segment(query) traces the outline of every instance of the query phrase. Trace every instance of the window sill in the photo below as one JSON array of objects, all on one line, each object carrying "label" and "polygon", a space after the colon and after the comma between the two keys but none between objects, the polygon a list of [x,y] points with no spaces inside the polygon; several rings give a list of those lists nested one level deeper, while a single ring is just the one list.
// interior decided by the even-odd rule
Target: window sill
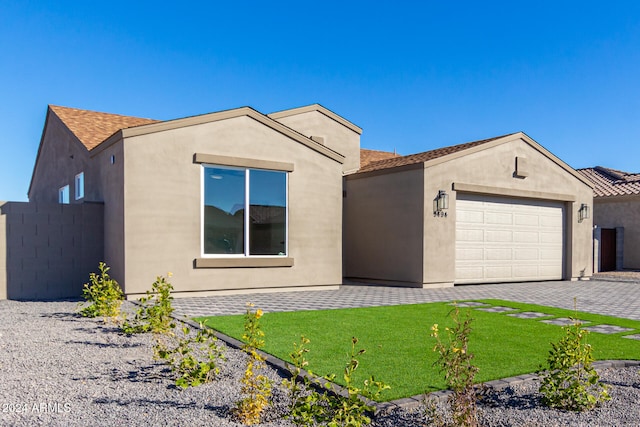
[{"label": "window sill", "polygon": [[292,267],[294,264],[294,258],[288,257],[271,257],[267,258],[249,257],[245,257],[243,258],[196,258],[194,261],[194,268],[257,268],[280,267]]}]

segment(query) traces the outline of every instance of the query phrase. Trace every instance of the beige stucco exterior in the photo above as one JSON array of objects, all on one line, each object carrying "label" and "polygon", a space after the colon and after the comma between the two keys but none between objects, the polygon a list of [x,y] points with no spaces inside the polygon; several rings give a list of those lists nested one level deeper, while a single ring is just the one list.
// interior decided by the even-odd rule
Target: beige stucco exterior
[{"label": "beige stucco exterior", "polygon": [[[266,291],[290,288],[334,287],[342,283],[342,178],[347,157],[340,150],[353,154],[359,149],[359,128],[319,105],[278,113],[278,118],[287,125],[249,108],[245,108],[122,129],[91,151],[87,151],[56,115],[49,111],[30,191],[30,199],[57,203],[58,187],[68,184],[73,195],[73,180],[76,173],[85,171],[85,198],[77,202],[104,201],[104,259],[111,268],[111,274],[124,288],[126,294],[131,297],[146,293],[156,276],[171,273],[176,295],[206,294],[212,292]],[[221,257],[203,256],[201,247],[202,221],[202,164],[212,164],[284,170],[288,173],[288,255],[281,257]],[[360,159],[347,161],[357,169]]]},{"label": "beige stucco exterior", "polygon": [[[451,286],[455,283],[456,197],[459,193],[480,194],[537,200],[554,200],[565,204],[564,260],[564,279],[576,279],[591,276],[592,256],[591,252],[592,226],[591,218],[578,223],[578,208],[582,203],[593,204],[593,190],[585,179],[526,135],[519,133],[472,148],[422,163],[352,175],[346,178],[345,231],[345,276],[350,279],[425,287]],[[433,216],[433,201],[439,190],[445,190],[451,195],[447,217]],[[516,158],[526,159],[526,173],[515,174]],[[421,206],[414,206],[417,200]]]},{"label": "beige stucco exterior", "polygon": [[618,254],[622,257],[622,268],[629,269],[640,269],[640,232],[640,196],[636,195],[630,195],[628,196],[600,197],[594,198],[593,222],[598,228],[605,229],[618,229],[618,231],[623,233],[623,239],[622,254]]}]

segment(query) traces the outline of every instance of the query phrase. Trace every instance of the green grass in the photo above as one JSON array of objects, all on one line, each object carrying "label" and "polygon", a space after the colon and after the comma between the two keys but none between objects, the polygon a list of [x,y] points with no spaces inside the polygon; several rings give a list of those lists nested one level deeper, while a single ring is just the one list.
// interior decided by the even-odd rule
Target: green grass
[{"label": "green grass", "polygon": [[[359,339],[358,347],[368,350],[360,358],[361,363],[356,376],[360,381],[372,375],[390,385],[391,389],[383,394],[384,400],[391,400],[446,388],[442,375],[434,364],[436,356],[432,349],[436,341],[430,337],[430,327],[438,322],[441,331],[452,324],[448,316],[453,306],[446,303],[425,304],[349,309],[273,313],[266,313],[260,321],[266,336],[265,351],[288,362],[294,344],[303,335],[310,339],[309,369],[320,375],[335,373],[339,384],[341,379],[353,336]],[[480,369],[476,379],[481,382],[534,372],[544,365],[552,341],[558,341],[563,334],[560,326],[546,324],[534,319],[517,319],[502,313],[489,313],[471,309],[473,319],[469,348],[475,355],[475,363]],[[587,336],[596,360],[627,359],[640,360],[640,341],[620,338],[622,334],[609,335],[592,333]],[[243,315],[197,318],[209,326],[235,338],[240,338],[243,331]],[[547,313],[554,317],[575,317],[574,311],[501,300],[475,300],[495,305],[509,306],[522,311],[535,311]],[[588,326],[603,323],[621,326],[634,329],[624,334],[640,333],[640,321],[577,312],[577,318],[590,322]]]}]

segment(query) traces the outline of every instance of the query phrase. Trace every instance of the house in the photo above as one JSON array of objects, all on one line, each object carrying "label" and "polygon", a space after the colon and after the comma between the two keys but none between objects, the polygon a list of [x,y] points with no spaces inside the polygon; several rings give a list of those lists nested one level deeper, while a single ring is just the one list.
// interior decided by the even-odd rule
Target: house
[{"label": "house", "polygon": [[326,108],[316,104],[265,115],[248,107],[171,120],[161,121],[49,105],[28,195],[29,203],[0,203],[0,298],[56,298],[79,295],[82,284],[103,259],[130,299],[146,293],[156,276],[171,273],[176,296],[335,288],[345,281],[428,287],[473,283],[575,279],[591,275],[591,219],[585,213],[593,203],[591,182],[522,132],[407,156],[360,148],[361,128]]},{"label": "house", "polygon": [[342,283],[342,176],[359,169],[360,128],[319,104],[266,115],[248,107],[168,121],[157,121],[55,106],[49,107],[29,192],[29,201],[35,204],[100,202],[104,207],[104,259],[111,268],[111,274],[123,287],[129,298],[143,294],[157,276],[171,271],[176,294],[202,295],[212,291],[227,292],[297,288],[334,287]]},{"label": "house", "polygon": [[572,279],[591,277],[591,219],[585,214],[593,202],[593,190],[589,181],[525,134],[520,132],[503,136],[401,157],[393,156],[364,164],[359,171],[345,177],[345,277],[352,281],[419,287],[439,287],[465,284]]},{"label": "house", "polygon": [[638,249],[640,245],[640,174],[621,171],[597,166],[598,167],[581,169],[577,170],[591,181],[594,187],[593,221],[595,225],[594,230],[594,271],[607,271],[627,269],[640,269],[640,253]]}]

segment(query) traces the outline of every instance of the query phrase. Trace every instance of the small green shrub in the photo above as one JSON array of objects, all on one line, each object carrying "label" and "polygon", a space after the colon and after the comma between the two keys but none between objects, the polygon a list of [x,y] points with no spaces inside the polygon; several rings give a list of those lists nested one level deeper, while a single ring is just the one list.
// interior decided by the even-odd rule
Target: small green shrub
[{"label": "small green shrub", "polygon": [[[372,423],[369,415],[375,411],[375,406],[368,405],[361,398],[361,396],[374,401],[379,399],[382,392],[391,387],[381,381],[378,381],[372,376],[364,381],[362,387],[358,387],[354,382],[353,376],[359,365],[358,357],[367,351],[363,349],[356,351],[357,338],[353,337],[350,355],[350,359],[345,368],[343,377],[346,384],[347,397],[332,395],[328,395],[331,419],[327,425],[331,427],[340,427],[344,426],[353,427],[358,427]],[[332,382],[335,376],[329,376],[325,378]]]},{"label": "small green shrub", "polygon": [[[369,415],[375,411],[375,406],[369,405],[362,399],[378,400],[382,392],[391,387],[380,381],[376,381],[374,377],[370,377],[364,381],[361,387],[355,384],[353,376],[359,365],[358,357],[364,353],[364,349],[356,350],[357,338],[353,337],[349,361],[344,370],[343,376],[346,386],[347,396],[337,394],[332,392],[332,383],[335,379],[335,374],[329,375],[323,378],[329,382],[322,384],[319,378],[314,378],[313,373],[309,371],[309,377],[303,377],[303,387],[296,383],[296,379],[308,363],[304,355],[309,351],[306,346],[310,341],[303,336],[299,344],[294,344],[294,351],[290,356],[293,363],[289,368],[292,378],[283,382],[288,389],[292,401],[288,417],[297,425],[305,426],[324,425],[331,427],[359,427],[372,423]],[[316,389],[327,388],[327,393],[319,393]]]},{"label": "small green shrub", "polygon": [[608,392],[608,387],[599,381],[599,375],[592,366],[593,359],[591,346],[585,341],[589,331],[582,329],[580,321],[574,320],[572,324],[562,327],[565,334],[557,343],[551,343],[552,348],[547,358],[548,368],[541,373],[541,384],[539,390],[543,395],[542,402],[551,407],[574,411],[582,411],[591,409],[601,402],[610,399]]},{"label": "small green shrub", "polygon": [[[122,331],[128,334],[153,332],[151,333],[167,333],[175,328],[176,324],[171,316],[173,312],[171,291],[173,290],[173,286],[162,276],[158,276],[152,285],[152,289],[146,292],[146,296],[139,299],[140,306],[136,312],[134,319],[131,323],[125,319],[122,325]],[[171,273],[168,273],[168,277],[171,277]]]},{"label": "small green shrub", "polygon": [[313,426],[327,420],[328,414],[328,400],[326,394],[317,392],[318,382],[311,371],[307,371],[308,376],[302,376],[302,383],[298,382],[297,379],[308,365],[305,355],[309,350],[307,346],[310,341],[305,336],[301,336],[300,343],[294,343],[294,351],[289,355],[292,363],[286,365],[292,378],[283,380],[283,385],[289,392],[290,402],[289,411],[286,417],[290,419],[296,426]]},{"label": "small green shrub", "polygon": [[474,386],[475,376],[480,369],[472,363],[474,355],[468,351],[468,345],[472,320],[468,310],[464,320],[460,319],[459,309],[456,304],[450,315],[454,324],[453,328],[445,327],[447,339],[445,343],[441,340],[438,324],[434,324],[431,329],[431,336],[437,340],[433,350],[439,354],[436,363],[444,374],[446,383],[453,393],[450,400],[453,421],[456,426],[466,426],[473,427],[478,426],[477,403],[477,398]]},{"label": "small green shrub", "polygon": [[111,269],[103,262],[99,262],[99,266],[100,276],[93,272],[90,274],[89,283],[83,285],[83,296],[89,304],[78,311],[83,316],[92,318],[102,316],[105,321],[117,319],[120,313],[120,308],[124,299],[124,295],[122,290],[116,281],[109,276],[108,271]]},{"label": "small green shrub", "polygon": [[264,332],[261,328],[259,321],[263,314],[262,310],[252,311],[253,304],[248,303],[245,315],[244,332],[242,337],[245,341],[242,350],[248,355],[247,362],[244,374],[241,380],[241,393],[244,397],[236,403],[235,414],[240,421],[247,425],[253,425],[259,423],[263,412],[269,404],[269,399],[271,395],[272,383],[267,377],[259,373],[265,366],[265,358],[257,351],[264,346]]},{"label": "small green shrub", "polygon": [[154,349],[155,357],[168,363],[176,377],[175,385],[184,389],[213,381],[220,371],[220,363],[224,358],[223,350],[217,343],[217,337],[212,329],[200,324],[200,329],[195,334],[186,326],[182,328],[182,337],[178,339],[175,345],[169,345],[167,341],[176,341],[172,334],[165,334],[158,337]]}]

